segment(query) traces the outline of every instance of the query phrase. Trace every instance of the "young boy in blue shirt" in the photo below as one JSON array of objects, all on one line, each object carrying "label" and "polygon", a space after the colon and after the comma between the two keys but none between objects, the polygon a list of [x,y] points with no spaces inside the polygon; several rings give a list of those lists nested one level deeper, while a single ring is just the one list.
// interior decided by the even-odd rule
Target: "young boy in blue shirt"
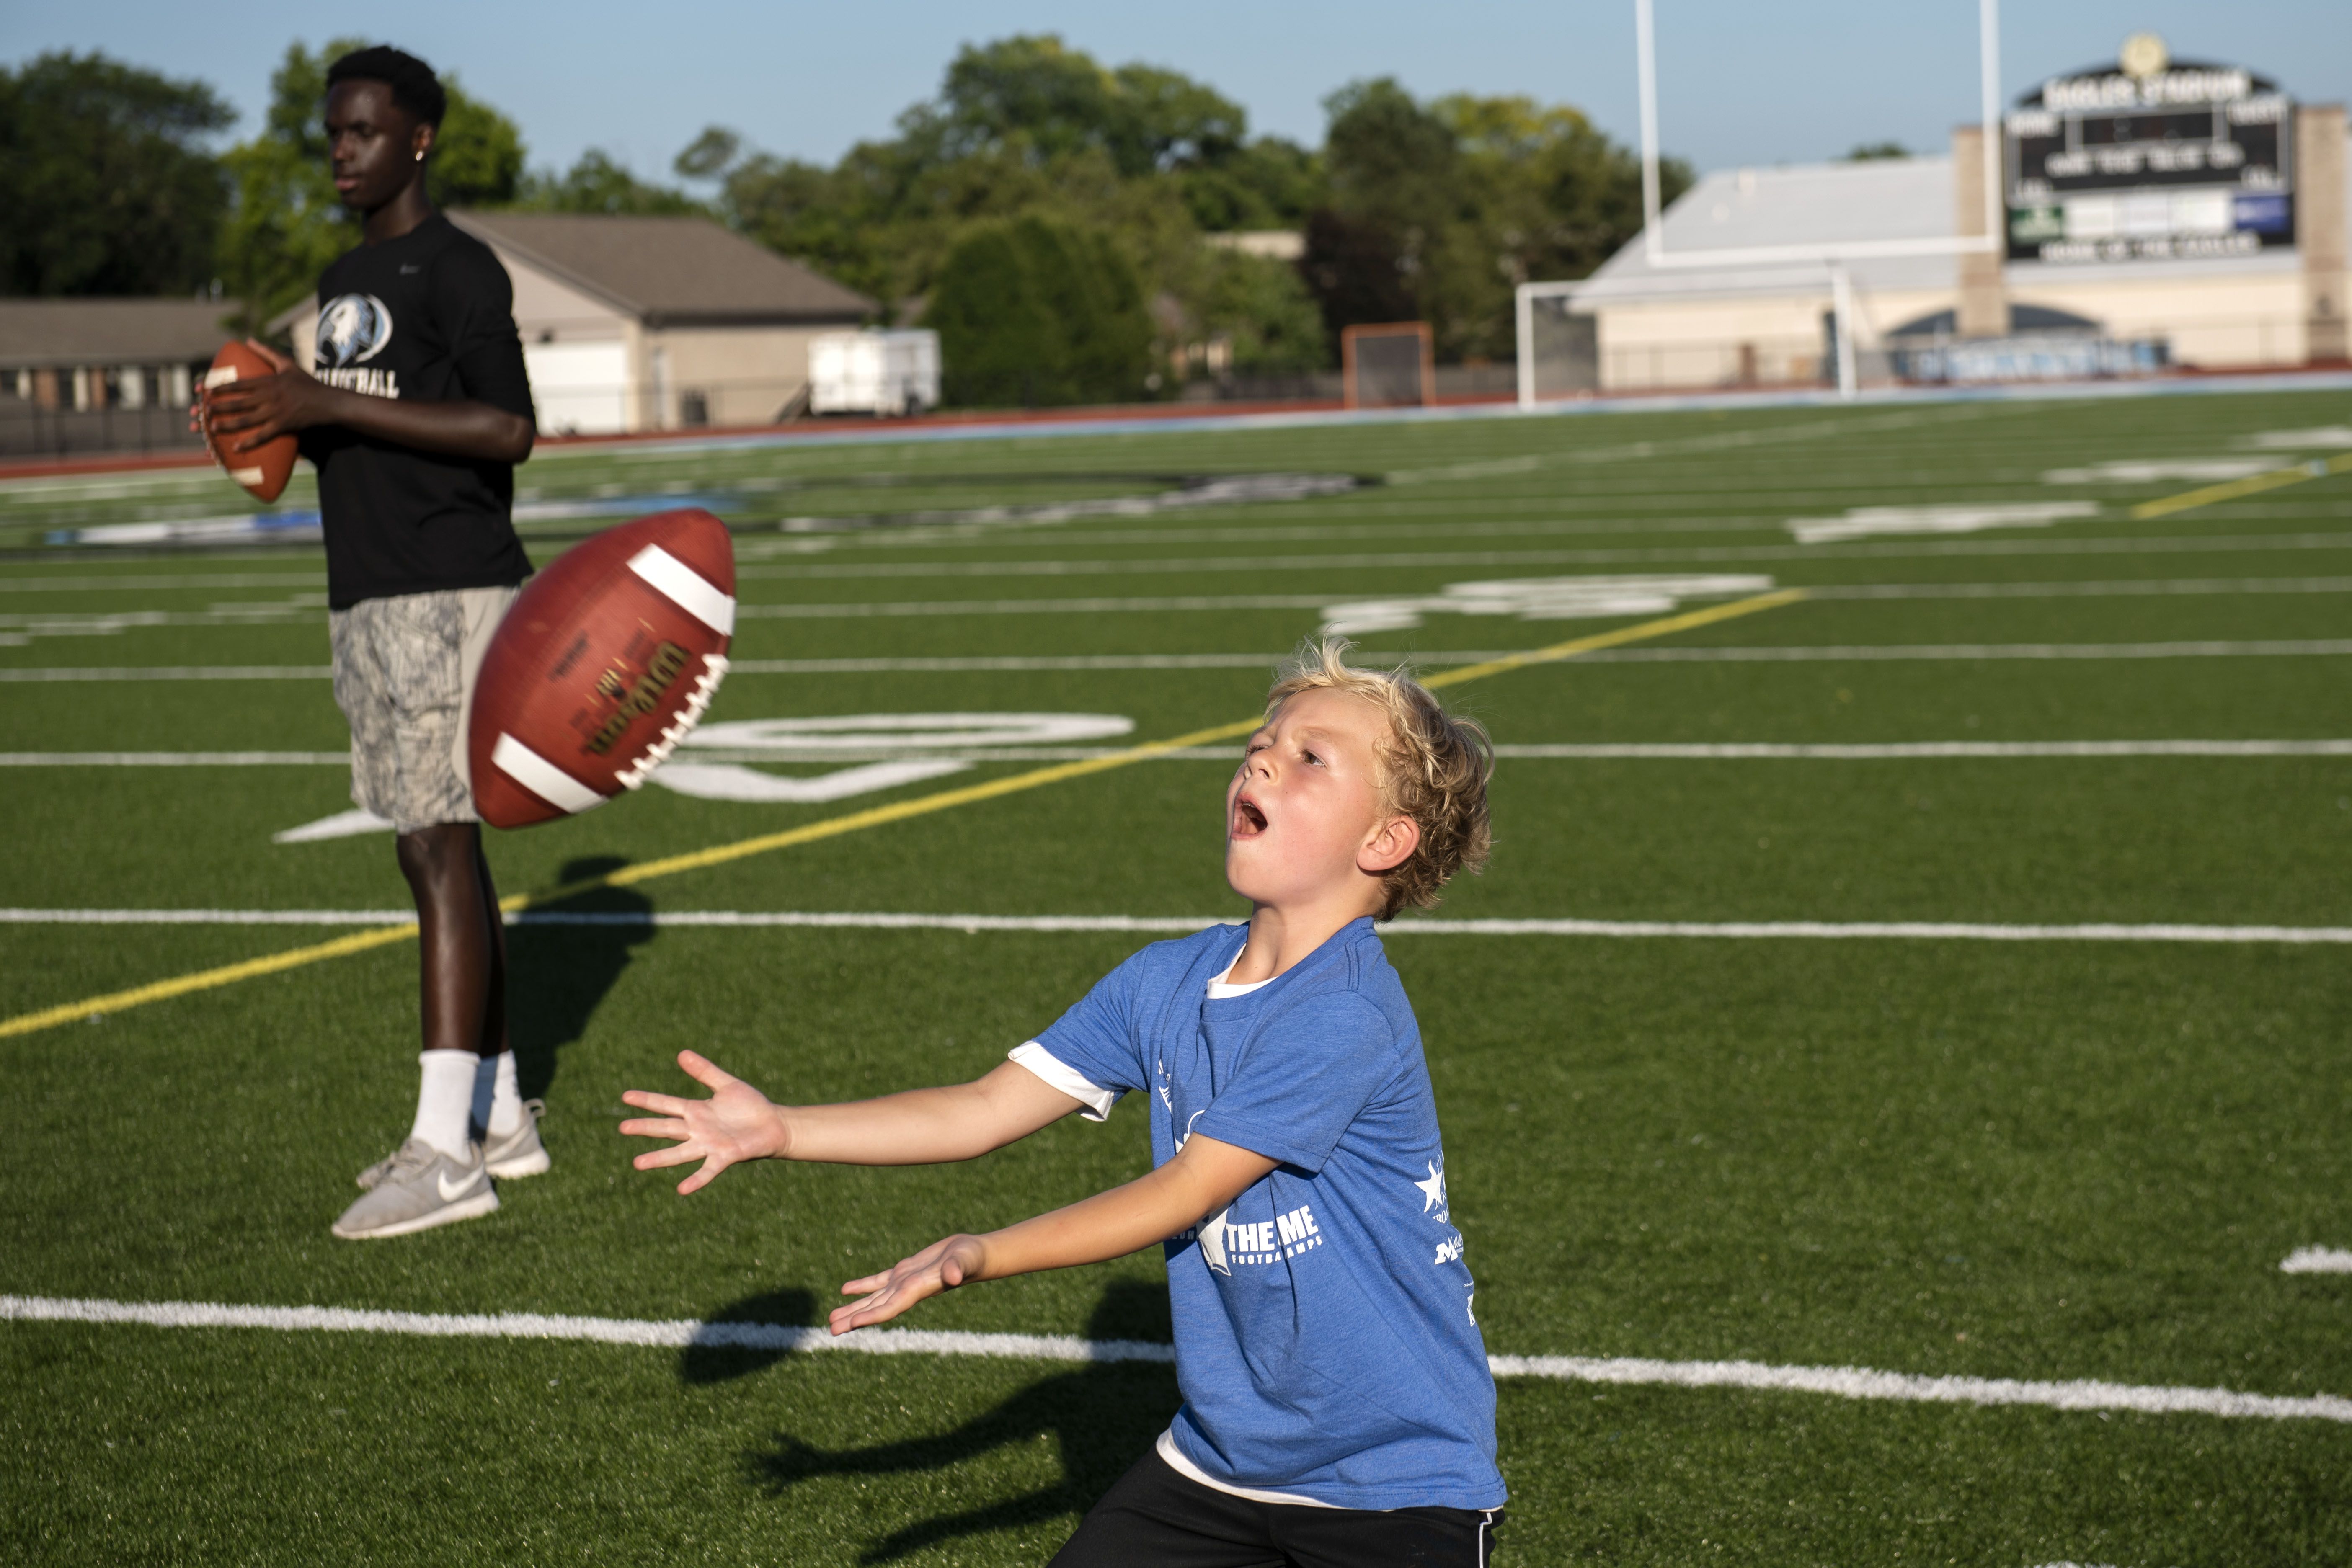
[{"label": "young boy in blue shirt", "polygon": [[1053,1562],[1061,1568],[1360,1568],[1386,1563],[1484,1568],[1507,1493],[1495,1463],[1495,1391],[1473,1312],[1474,1287],[1450,1214],[1433,1096],[1412,1011],[1373,926],[1406,905],[1430,906],[1450,875],[1485,862],[1491,747],[1475,724],[1451,716],[1410,677],[1349,668],[1342,643],[1304,656],[1278,683],[1226,795],[1226,876],[1254,907],[1250,923],[1150,946],[1123,963],[1058,1021],[977,1082],[835,1106],[781,1107],[692,1051],[678,1061],[714,1093],[703,1101],[632,1091],[624,1101],[656,1114],[622,1124],[623,1134],[677,1140],[634,1161],[641,1170],[702,1160],[678,1189],[690,1194],[738,1161],[762,1157],[886,1166],[975,1158],[1075,1112],[1100,1121],[1123,1092],[1148,1094],[1154,1169],[1123,1186],[985,1236],[954,1235],[842,1290],[857,1299],[830,1314],[836,1334],[890,1320],[939,1291],[983,1280],[1104,1260],[1164,1243],[1183,1406],[1156,1446],[1098,1502]]}]

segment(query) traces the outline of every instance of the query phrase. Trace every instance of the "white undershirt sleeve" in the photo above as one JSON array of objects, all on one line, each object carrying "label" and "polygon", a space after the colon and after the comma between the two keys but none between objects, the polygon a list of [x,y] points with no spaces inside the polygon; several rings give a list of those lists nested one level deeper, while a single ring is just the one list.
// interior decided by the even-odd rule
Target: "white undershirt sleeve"
[{"label": "white undershirt sleeve", "polygon": [[1123,1092],[1099,1087],[1059,1060],[1034,1040],[1016,1047],[1009,1054],[1009,1059],[1033,1073],[1049,1086],[1083,1103],[1082,1116],[1086,1119],[1103,1123]]}]

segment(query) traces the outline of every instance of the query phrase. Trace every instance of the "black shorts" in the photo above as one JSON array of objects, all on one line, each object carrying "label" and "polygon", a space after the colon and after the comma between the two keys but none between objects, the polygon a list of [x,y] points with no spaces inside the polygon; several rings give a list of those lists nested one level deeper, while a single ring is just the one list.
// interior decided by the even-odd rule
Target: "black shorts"
[{"label": "black shorts", "polygon": [[1486,1568],[1503,1511],[1424,1507],[1377,1511],[1262,1502],[1220,1491],[1178,1473],[1155,1450],[1134,1465],[1089,1511],[1077,1530],[1052,1561],[1052,1568]]}]

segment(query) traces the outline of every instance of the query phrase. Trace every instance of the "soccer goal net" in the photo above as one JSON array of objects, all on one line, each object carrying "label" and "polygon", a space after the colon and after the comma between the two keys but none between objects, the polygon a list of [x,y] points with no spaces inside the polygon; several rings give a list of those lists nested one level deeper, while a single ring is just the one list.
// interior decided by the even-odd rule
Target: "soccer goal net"
[{"label": "soccer goal net", "polygon": [[1597,391],[1601,385],[1597,319],[1593,315],[1577,310],[1573,298],[1565,289],[1549,293],[1541,284],[1521,289],[1518,351],[1522,403],[1555,399]]},{"label": "soccer goal net", "polygon": [[1427,322],[1413,322],[1350,326],[1342,331],[1343,400],[1348,409],[1434,405],[1435,398],[1433,339]]}]

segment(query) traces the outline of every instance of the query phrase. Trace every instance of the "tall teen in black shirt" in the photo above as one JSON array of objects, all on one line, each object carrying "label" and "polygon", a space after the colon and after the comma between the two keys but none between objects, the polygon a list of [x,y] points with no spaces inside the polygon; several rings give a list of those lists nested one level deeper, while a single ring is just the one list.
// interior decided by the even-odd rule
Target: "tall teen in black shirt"
[{"label": "tall teen in black shirt", "polygon": [[433,210],[425,177],[446,99],[429,66],[396,50],[376,47],[342,57],[331,67],[325,120],[334,183],[345,205],[362,215],[363,242],[321,275],[316,375],[257,343],[279,371],[208,392],[210,427],[244,451],[293,430],[317,469],[327,549],[337,700],[352,722],[354,800],[391,821],[421,925],[424,1055],[417,1115],[409,1138],[358,1178],[365,1193],[332,1228],[347,1239],[394,1236],[493,1211],[499,1202],[490,1179],[547,1169],[531,1108],[520,1102],[505,1037],[504,949],[499,913],[464,775],[464,718],[483,648],[530,565],[511,528],[512,470],[531,450],[535,425],[507,276],[492,253]]}]

